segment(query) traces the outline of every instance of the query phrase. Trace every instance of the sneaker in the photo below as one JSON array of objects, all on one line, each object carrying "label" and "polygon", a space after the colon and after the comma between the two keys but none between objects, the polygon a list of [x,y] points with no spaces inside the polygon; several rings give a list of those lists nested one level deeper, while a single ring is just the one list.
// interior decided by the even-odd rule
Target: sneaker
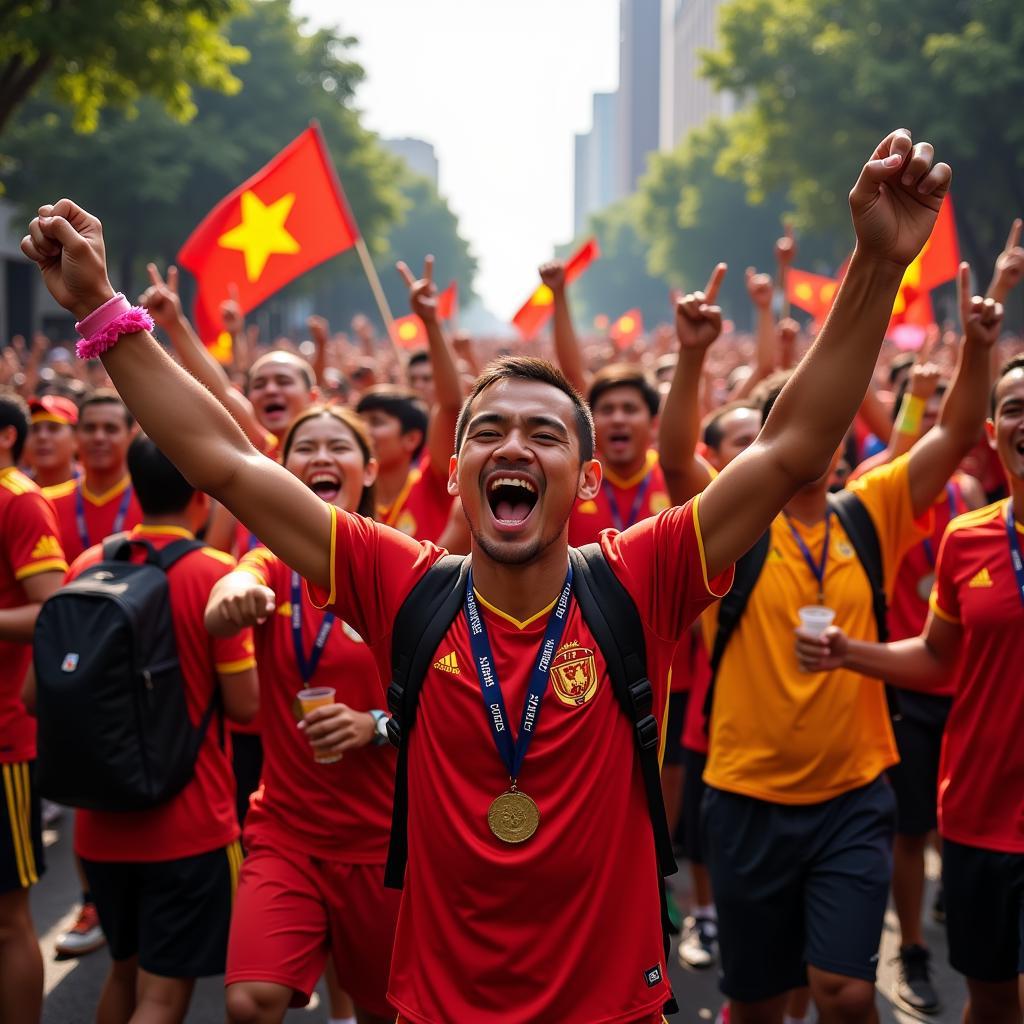
[{"label": "sneaker", "polygon": [[934,923],[943,924],[946,922],[946,912],[943,886],[940,883],[937,888],[931,911]]},{"label": "sneaker", "polygon": [[73,958],[93,952],[105,945],[106,941],[99,920],[95,904],[84,903],[75,922],[68,931],[59,936],[55,944],[55,952],[59,958]]},{"label": "sneaker", "polygon": [[682,938],[679,945],[678,958],[681,965],[688,968],[701,969],[712,966],[717,961],[717,923],[711,917],[686,917]]},{"label": "sneaker", "polygon": [[899,975],[895,990],[896,1001],[912,1012],[927,1014],[934,1014],[940,1011],[941,1007],[939,996],[931,981],[929,964],[930,956],[928,949],[919,945],[901,947],[899,958]]},{"label": "sneaker", "polygon": [[62,806],[44,798],[41,802],[41,818],[43,829],[50,829],[62,818],[64,809]]}]

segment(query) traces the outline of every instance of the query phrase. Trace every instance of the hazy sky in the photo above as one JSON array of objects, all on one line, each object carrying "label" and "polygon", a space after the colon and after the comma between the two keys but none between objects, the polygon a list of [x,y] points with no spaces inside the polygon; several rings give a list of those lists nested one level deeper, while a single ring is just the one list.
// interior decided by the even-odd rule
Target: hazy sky
[{"label": "hazy sky", "polygon": [[440,165],[440,189],[449,201],[480,263],[476,287],[488,307],[502,319],[509,318],[536,283],[536,266],[551,256],[553,246],[572,237],[573,133],[590,129],[592,92],[614,90],[618,77],[618,0],[344,0],[293,0],[293,8],[316,25],[337,25],[360,40],[356,55],[368,76],[356,99],[369,128],[386,137],[415,136],[433,143]]}]

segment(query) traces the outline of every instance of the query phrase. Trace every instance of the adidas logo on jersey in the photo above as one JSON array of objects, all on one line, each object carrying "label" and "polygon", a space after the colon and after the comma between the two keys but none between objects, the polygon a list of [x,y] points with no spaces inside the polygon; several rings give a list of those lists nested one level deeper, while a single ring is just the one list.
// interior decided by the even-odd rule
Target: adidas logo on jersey
[{"label": "adidas logo on jersey", "polygon": [[990,588],[994,585],[988,569],[985,567],[975,574],[968,584],[969,588]]},{"label": "adidas logo on jersey", "polygon": [[434,668],[452,674],[460,674],[460,668],[457,661],[456,653],[452,651],[434,663]]},{"label": "adidas logo on jersey", "polygon": [[57,538],[51,535],[44,535],[39,540],[35,546],[30,556],[32,560],[37,560],[51,558],[63,558],[63,551]]}]

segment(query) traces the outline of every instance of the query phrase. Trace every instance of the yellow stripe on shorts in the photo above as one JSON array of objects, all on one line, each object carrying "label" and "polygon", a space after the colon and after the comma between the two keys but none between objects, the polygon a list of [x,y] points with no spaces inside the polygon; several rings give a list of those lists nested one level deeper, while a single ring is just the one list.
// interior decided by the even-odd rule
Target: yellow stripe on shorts
[{"label": "yellow stripe on shorts", "polygon": [[9,824],[18,875],[21,886],[27,888],[31,883],[24,852],[23,837],[19,819],[20,815],[19,803],[16,785],[17,779],[17,770],[20,766],[16,764],[2,764],[3,781],[9,820]]},{"label": "yellow stripe on shorts", "polygon": [[232,902],[237,889],[240,870],[243,856],[240,843],[236,840],[227,846],[225,849],[228,860],[230,873],[231,882]]}]

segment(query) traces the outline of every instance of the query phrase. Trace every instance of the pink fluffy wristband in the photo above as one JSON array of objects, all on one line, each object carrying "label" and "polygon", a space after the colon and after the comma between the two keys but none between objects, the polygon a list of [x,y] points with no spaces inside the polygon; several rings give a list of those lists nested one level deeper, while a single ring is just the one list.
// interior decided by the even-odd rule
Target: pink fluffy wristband
[{"label": "pink fluffy wristband", "polygon": [[[79,358],[85,360],[96,358],[111,348],[123,334],[133,333],[142,330],[154,331],[154,321],[146,309],[140,306],[127,306],[127,301],[120,295],[114,297],[111,303],[119,298],[127,308],[116,312],[115,316],[104,323],[98,324],[96,329],[76,343],[76,353]],[[80,324],[87,325],[95,313]],[[109,303],[100,309],[105,310]]]}]

